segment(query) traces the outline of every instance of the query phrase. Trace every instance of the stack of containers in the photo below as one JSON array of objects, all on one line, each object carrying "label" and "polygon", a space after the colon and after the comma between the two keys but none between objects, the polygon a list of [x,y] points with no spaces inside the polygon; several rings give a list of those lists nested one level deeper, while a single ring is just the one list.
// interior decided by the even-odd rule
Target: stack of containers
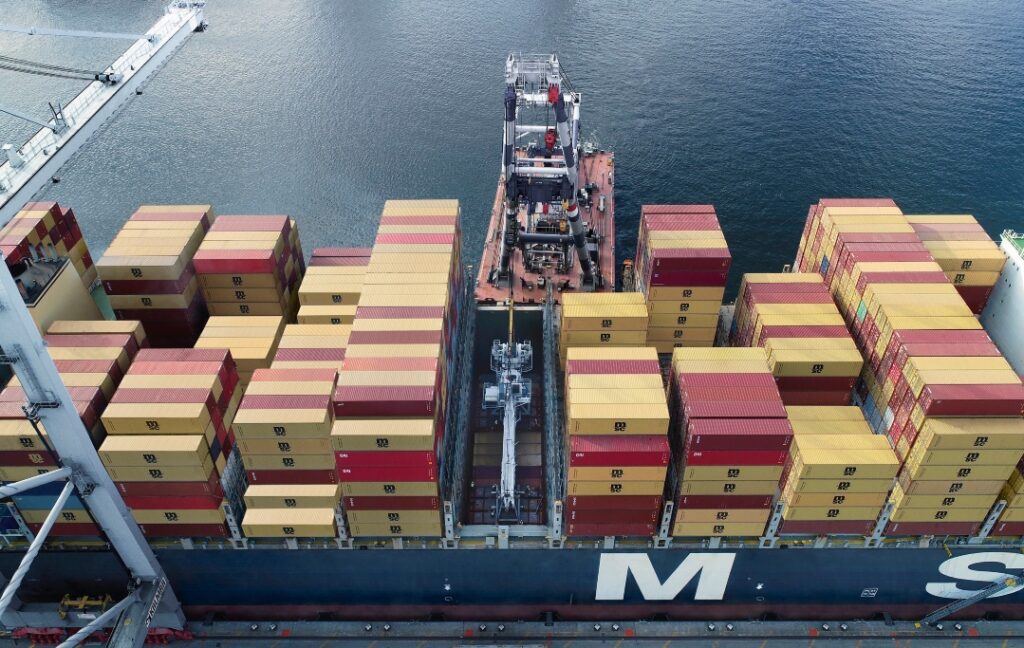
[{"label": "stack of containers", "polygon": [[672,535],[698,537],[721,536],[760,536],[765,528],[789,452],[793,432],[762,348],[678,349],[674,352],[669,394],[672,423],[669,437],[672,445],[675,493],[678,503]]},{"label": "stack of containers", "polygon": [[241,398],[236,367],[229,351],[221,349],[144,349],[139,352],[102,418],[108,434],[100,449],[100,457],[122,494],[146,537],[226,537],[224,490],[220,480],[234,445],[232,422]]},{"label": "stack of containers", "polygon": [[296,224],[287,215],[268,216],[220,216],[210,229],[195,255],[195,265],[211,315],[282,316],[288,321],[293,321],[298,307],[297,290],[305,268]]},{"label": "stack of containers", "polygon": [[565,513],[567,536],[651,536],[660,517],[669,453],[667,433],[669,418],[657,351],[654,347],[620,348],[575,347],[568,350],[565,376],[568,461],[567,494]]},{"label": "stack of containers", "polygon": [[[1023,448],[936,446],[941,421],[954,420],[950,425],[976,430],[1001,429],[1005,418],[1018,419],[1024,412],[1024,385],[996,349],[943,270],[931,258],[914,229],[891,200],[852,200],[824,199],[811,208],[798,260],[802,270],[819,272],[825,278],[867,362],[862,378],[865,416],[877,433],[885,435],[903,464],[892,500],[895,504],[886,533],[912,535],[970,535],[976,532],[1020,457]],[[884,245],[868,260],[861,260],[853,245],[872,242]],[[928,498],[935,494],[963,493],[973,497]]]},{"label": "stack of containers", "polygon": [[254,316],[241,320],[237,317],[225,316],[214,316],[209,318],[203,331],[196,343],[194,348],[217,348],[228,349],[236,363],[240,384],[243,390],[248,384],[255,370],[269,367],[276,352],[284,329],[284,316]]},{"label": "stack of containers", "polygon": [[379,232],[367,270],[334,401],[336,421],[332,434],[349,531],[352,536],[440,536],[439,488],[440,456],[448,404],[448,381],[456,347],[461,281],[459,206],[455,200],[387,201]]},{"label": "stack of containers", "polygon": [[762,346],[766,349],[770,366],[785,405],[846,405],[850,403],[851,393],[863,366],[863,360],[820,275],[812,273],[778,273],[774,274],[747,274],[743,276],[736,305],[731,334],[732,346]]},{"label": "stack of containers", "polygon": [[355,254],[361,254],[361,249],[349,253],[347,248],[317,248],[299,290],[299,301],[298,322],[302,324],[322,324],[345,325],[352,323],[361,292],[369,256],[351,256]]},{"label": "stack of containers", "polygon": [[817,406],[788,406],[787,412],[794,436],[784,477],[781,500],[784,504],[779,534],[848,535],[865,535],[871,533],[898,471],[900,462],[884,437],[873,434],[859,407]]},{"label": "stack of containers", "polygon": [[351,325],[309,324],[290,324],[285,326],[270,368],[281,369],[298,369],[302,368],[321,369],[333,369],[339,372],[343,366],[351,329]]},{"label": "stack of containers", "polygon": [[[99,446],[106,434],[100,418],[123,376],[146,339],[138,322],[83,322],[61,321],[54,324],[44,339],[73,401],[79,416],[89,433],[94,445]],[[0,481],[16,481],[55,469],[57,463],[20,409],[27,399],[16,376],[0,394]],[[47,516],[64,484],[55,484],[17,495],[13,499],[29,527],[35,532]],[[96,536],[100,533],[79,499],[73,495],[52,532],[55,536]]]},{"label": "stack of containers", "polygon": [[9,266],[25,259],[50,258],[60,256],[67,256],[77,271],[85,288],[89,289],[97,278],[97,272],[73,211],[54,202],[28,202],[0,230],[0,250]]},{"label": "stack of containers", "polygon": [[1005,255],[972,215],[908,215],[906,218],[933,258],[939,264],[973,313],[981,314],[1006,261]]},{"label": "stack of containers", "polygon": [[1006,506],[991,534],[1001,536],[1024,536],[1024,460],[1021,461],[1013,471],[1010,478],[1001,490],[1000,498],[1006,501]]},{"label": "stack of containers", "polygon": [[567,293],[562,295],[559,345],[562,364],[565,365],[567,350],[576,347],[638,347],[646,344],[648,324],[648,309],[641,294],[633,292],[622,293],[606,292],[589,293]]},{"label": "stack of containers", "polygon": [[193,257],[214,218],[210,205],[168,205],[163,206],[143,206],[130,217],[97,264],[98,273],[117,320],[141,320],[152,345],[156,347],[192,347],[209,315],[193,264]]},{"label": "stack of containers", "polygon": [[249,484],[244,497],[247,509],[242,524],[244,533],[250,537],[337,537],[335,512],[340,494],[331,441],[331,431],[334,420],[331,399],[337,384],[337,369],[298,368],[294,369],[260,369],[255,371],[236,415],[234,425],[238,445],[247,474]]},{"label": "stack of containers", "polygon": [[671,353],[675,347],[710,347],[714,343],[731,257],[713,207],[709,205],[642,205],[635,268],[637,287],[644,295],[650,311],[648,342],[662,354]]}]

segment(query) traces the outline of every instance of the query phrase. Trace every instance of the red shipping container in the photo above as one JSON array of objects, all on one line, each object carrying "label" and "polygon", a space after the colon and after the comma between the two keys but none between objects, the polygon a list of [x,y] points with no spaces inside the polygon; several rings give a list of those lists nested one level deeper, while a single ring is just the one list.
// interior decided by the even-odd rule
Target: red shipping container
[{"label": "red shipping container", "polygon": [[776,384],[775,379],[768,371],[761,373],[676,373],[676,382],[689,393],[697,395],[712,392],[719,392],[724,387],[743,389],[742,395],[746,395],[751,388],[758,388],[764,391],[751,391],[752,394],[759,394],[769,397],[776,392],[775,388]]},{"label": "red shipping container", "polygon": [[383,416],[400,417],[433,416],[438,395],[434,386],[399,387],[387,386],[339,386],[334,394],[334,412],[338,417]]},{"label": "red shipping container", "polygon": [[773,495],[685,495],[679,496],[676,501],[678,509],[742,509],[769,508],[772,504]]},{"label": "red shipping container", "polygon": [[299,369],[261,368],[254,371],[251,382],[268,381],[333,381],[337,377],[338,371],[334,369],[325,369],[307,368]]},{"label": "red shipping container", "polygon": [[251,232],[255,231],[274,232],[279,232],[284,236],[289,236],[291,229],[290,218],[286,215],[219,215],[210,230],[216,232]]},{"label": "red shipping container", "polygon": [[354,466],[346,467],[338,466],[337,473],[342,481],[351,482],[423,482],[434,481],[438,478],[436,466],[428,465],[426,466]]},{"label": "red shipping container", "polygon": [[[132,509],[159,509],[166,510],[197,509],[206,509],[210,510],[219,508],[223,501],[223,496],[211,496],[207,497],[199,496],[182,496],[175,495],[171,496],[123,496],[124,501]],[[174,492],[169,489],[165,488],[165,492]]]},{"label": "red shipping container", "polygon": [[391,467],[418,467],[433,466],[436,462],[436,456],[434,451],[393,451],[384,450],[380,451],[335,451],[336,464],[340,468]]},{"label": "red shipping container", "polygon": [[[458,216],[451,216],[439,215],[437,216],[382,216],[380,220],[380,225],[451,225],[456,231],[458,228]],[[361,248],[368,250],[370,248]]]},{"label": "red shipping container", "polygon": [[[56,537],[96,537],[101,536],[101,532],[95,524],[89,523],[71,523],[57,522],[51,528],[49,535]],[[25,523],[33,533],[38,534],[42,526],[42,523]]]},{"label": "red shipping container", "polygon": [[651,272],[648,287],[679,286],[709,286],[716,287],[725,285],[728,272],[700,272],[666,271],[659,271]]},{"label": "red shipping container", "polygon": [[570,440],[570,451],[569,464],[576,467],[585,466],[668,466],[670,451],[668,438],[663,436],[603,436],[571,435]]},{"label": "red shipping container", "polygon": [[814,325],[798,326],[790,325],[786,326],[778,325],[763,326],[758,344],[763,346],[764,340],[771,338],[795,338],[849,337],[850,333],[846,327],[841,325]]},{"label": "red shipping container", "polygon": [[780,391],[784,389],[832,391],[852,390],[857,380],[857,376],[845,377],[828,377],[789,376],[773,378]]},{"label": "red shipping container", "polygon": [[695,403],[685,403],[684,414],[687,419],[696,418],[786,418],[785,409],[780,398],[776,401],[762,401],[758,402],[740,401],[707,401]]},{"label": "red shipping container", "polygon": [[273,410],[282,409],[326,409],[330,406],[331,398],[327,395],[296,395],[292,394],[282,395],[247,394],[243,397],[240,407],[249,410],[269,409]]},{"label": "red shipping container", "polygon": [[751,419],[698,419],[689,421],[686,427],[686,448],[698,451],[769,450],[773,451],[788,450],[793,434],[792,427],[787,419],[772,419],[755,418]]},{"label": "red shipping container", "polygon": [[347,496],[342,498],[344,509],[350,510],[439,510],[439,498],[427,496]]},{"label": "red shipping container", "polygon": [[606,524],[600,523],[575,523],[569,522],[566,526],[566,535],[571,536],[652,536],[655,531],[655,525],[651,523],[610,523]]},{"label": "red shipping container", "polygon": [[138,343],[133,334],[48,334],[43,337],[48,346],[55,347],[83,347],[87,348],[106,347],[117,347],[124,348],[131,356],[139,351]]},{"label": "red shipping container", "polygon": [[345,348],[278,348],[275,353],[274,361],[320,361],[327,362],[334,361],[339,362],[345,359]]},{"label": "red shipping container", "polygon": [[890,522],[885,529],[885,536],[921,536],[925,535],[944,536],[948,535],[961,536],[968,536],[975,535],[980,528],[982,522]]},{"label": "red shipping container", "polygon": [[224,494],[218,473],[214,470],[207,482],[177,482],[171,481],[165,482],[161,481],[127,482],[120,481],[115,483],[118,489],[124,497],[164,497],[173,492],[175,497],[198,497],[223,498]]},{"label": "red shipping container", "polygon": [[653,215],[660,214],[667,214],[671,215],[682,214],[715,214],[715,210],[713,204],[646,204],[641,206],[641,214],[645,216],[649,214]]},{"label": "red shipping container", "polygon": [[167,524],[138,524],[145,537],[229,537],[229,532],[225,524],[184,524],[171,523]]},{"label": "red shipping container", "polygon": [[992,530],[991,535],[996,536],[1019,536],[1024,535],[1024,522],[998,522]]},{"label": "red shipping container", "polygon": [[193,266],[187,266],[178,279],[168,280],[135,279],[131,280],[105,280],[101,282],[107,295],[138,295],[161,294],[174,295],[183,294],[195,276],[195,272]]},{"label": "red shipping container", "polygon": [[414,245],[454,244],[458,235],[454,233],[380,233],[376,236],[375,245],[381,244]]},{"label": "red shipping container", "polygon": [[270,484],[334,484],[339,482],[337,470],[247,470],[247,474],[249,485]]},{"label": "red shipping container", "polygon": [[661,513],[659,509],[653,508],[645,510],[639,509],[619,509],[609,508],[600,510],[594,509],[576,509],[572,507],[567,507],[565,513],[565,520],[570,524],[576,523],[591,524],[653,524],[657,522]]},{"label": "red shipping container", "polygon": [[927,385],[920,395],[919,404],[927,416],[1024,416],[1024,384],[996,384],[994,385]]},{"label": "red shipping container", "polygon": [[322,257],[315,256],[315,251],[313,256],[310,261],[310,267],[339,266],[367,266],[369,263],[369,257]]},{"label": "red shipping container", "polygon": [[689,449],[685,454],[685,466],[726,466],[749,465],[784,465],[789,456],[788,449],[779,451],[773,450],[711,450],[707,451]]},{"label": "red shipping container", "polygon": [[0,451],[0,466],[37,466],[41,468],[48,467],[57,468],[57,461],[50,452],[42,449],[35,450],[13,451]]},{"label": "red shipping container", "polygon": [[791,534],[796,535],[871,535],[876,520],[782,520],[778,532],[783,535]]},{"label": "red shipping container", "polygon": [[436,307],[428,306],[407,306],[399,307],[377,306],[363,306],[356,309],[356,317],[360,318],[381,319],[398,319],[415,318],[419,319],[444,317],[445,313],[445,307],[441,306]]},{"label": "red shipping container", "polygon": [[604,510],[608,509],[627,510],[647,510],[652,509],[661,510],[663,500],[661,496],[651,495],[622,496],[610,495],[578,496],[568,495],[565,501],[565,506],[578,511],[585,510]]},{"label": "red shipping container", "polygon": [[660,366],[657,360],[568,360],[566,364],[566,376],[574,374],[660,374]]}]

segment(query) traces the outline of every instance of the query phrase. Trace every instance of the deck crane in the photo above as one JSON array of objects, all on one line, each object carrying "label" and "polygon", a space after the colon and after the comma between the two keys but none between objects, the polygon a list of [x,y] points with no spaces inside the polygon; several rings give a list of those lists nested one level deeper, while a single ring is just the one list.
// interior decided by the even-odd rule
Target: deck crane
[{"label": "deck crane", "polygon": [[[4,499],[47,483],[64,482],[63,490],[15,572],[7,579],[0,575],[4,590],[0,598],[0,623],[9,628],[53,626],[80,628],[60,645],[76,646],[101,628],[114,626],[107,646],[132,647],[144,644],[151,624],[180,629],[185,621],[180,605],[158,561],[104,467],[5,263],[0,262],[0,362],[11,365],[23,386],[28,400],[22,410],[59,460],[60,468],[0,488],[0,497]],[[53,107],[53,118],[44,123],[11,110],[2,111],[42,126],[22,147],[3,146],[7,158],[0,167],[0,225],[7,223],[118,108],[138,92],[141,84],[155,72],[192,33],[205,29],[204,2],[197,0],[173,0],[153,27],[143,35],[0,26],[0,30],[38,36],[126,38],[134,41],[122,56],[100,74],[95,75],[87,88],[65,106]],[[52,617],[18,601],[16,593],[71,494],[76,491],[130,573],[127,596],[98,616],[60,620],[54,605]],[[74,77],[74,69],[22,61],[11,65],[12,57],[3,57],[11,70]]]},{"label": "deck crane", "polygon": [[522,493],[517,486],[516,473],[516,427],[520,417],[520,409],[530,406],[532,391],[532,381],[523,376],[533,370],[533,354],[531,341],[516,342],[514,338],[514,300],[508,299],[508,341],[493,340],[490,366],[496,377],[496,383],[484,384],[483,408],[501,410],[502,430],[502,459],[500,477],[496,490],[495,516],[497,524],[521,523],[519,500]]},{"label": "deck crane", "polygon": [[[590,233],[580,214],[580,202],[588,202],[588,187],[579,187],[579,161],[582,154],[579,125],[581,94],[573,91],[556,55],[527,55],[513,53],[507,57],[505,74],[503,154],[502,165],[505,188],[503,211],[503,242],[499,265],[492,273],[489,281],[499,286],[512,282],[511,258],[517,249],[523,251],[525,268],[535,267],[540,261],[534,258],[556,256],[567,271],[572,262],[567,248],[574,247],[580,266],[580,290],[591,290],[604,284],[592,257]],[[555,125],[520,124],[520,114],[528,109],[552,111],[555,118]],[[525,148],[517,144],[520,137],[542,134],[543,140]],[[520,210],[525,210],[525,224],[521,224]],[[549,226],[537,226],[540,219]],[[535,219],[538,209],[542,218]]]}]

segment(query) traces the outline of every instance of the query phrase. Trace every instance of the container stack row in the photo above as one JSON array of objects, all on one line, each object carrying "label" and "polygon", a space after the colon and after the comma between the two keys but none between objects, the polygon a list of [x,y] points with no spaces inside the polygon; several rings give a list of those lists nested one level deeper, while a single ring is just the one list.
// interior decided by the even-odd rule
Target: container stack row
[{"label": "container stack row", "polygon": [[568,459],[567,496],[564,514],[567,536],[652,536],[660,518],[669,456],[668,429],[669,417],[657,352],[653,347],[620,348],[577,347],[568,349],[565,374],[565,392]]},{"label": "container stack row", "polygon": [[559,345],[561,361],[564,368],[568,350],[577,347],[640,347],[646,344],[648,324],[648,309],[641,294],[633,292],[597,292],[593,293],[567,293],[562,295]]},{"label": "container stack row", "polygon": [[764,531],[788,456],[793,433],[763,348],[728,347],[707,349],[678,349],[674,352],[669,391],[672,424],[670,435],[675,473],[674,484],[677,505],[672,535],[681,537],[738,536],[760,536]]},{"label": "container stack row", "polygon": [[998,536],[1024,536],[1024,459],[1016,467],[1007,483],[1003,486],[1000,496],[1006,502],[1006,506],[991,534]]},{"label": "container stack row", "polygon": [[462,288],[460,214],[457,200],[390,201],[385,204],[376,241],[366,271],[334,400],[336,421],[332,435],[349,533],[355,537],[441,536],[440,461],[448,404],[448,382],[454,360]]},{"label": "container stack row", "polygon": [[643,205],[641,211],[635,270],[637,288],[644,294],[650,312],[648,342],[662,354],[672,353],[675,347],[711,347],[715,341],[724,289],[732,258],[712,205]]},{"label": "container stack row", "polygon": [[731,331],[732,346],[760,346],[765,348],[776,383],[786,405],[849,405],[852,391],[863,366],[863,360],[820,275],[813,273],[777,273],[773,274],[745,274],[742,279]]},{"label": "container stack row", "polygon": [[34,260],[67,256],[78,274],[84,287],[88,290],[97,278],[97,271],[73,211],[54,202],[29,202],[0,229],[0,250],[9,266],[27,259]]},{"label": "container stack row", "polygon": [[191,347],[200,334],[209,314],[192,259],[215,219],[209,205],[157,205],[140,207],[127,221],[97,264],[98,273],[117,320],[141,320],[153,347]]},{"label": "container stack row", "polygon": [[350,325],[354,318],[369,260],[369,255],[357,256],[362,254],[362,249],[336,248],[317,248],[299,290],[299,303],[298,322],[306,324]]},{"label": "container stack row", "polygon": [[331,401],[337,382],[337,368],[256,369],[233,422],[248,483],[244,498],[246,510],[242,523],[243,532],[249,537],[336,537],[338,532],[335,514],[340,495],[331,438],[334,416]]},{"label": "container stack row", "polygon": [[194,262],[211,315],[222,316],[278,316],[293,322],[298,308],[298,290],[305,268],[296,222],[283,215],[267,216],[222,216],[213,224],[196,253]]},{"label": "container stack row", "polygon": [[[887,535],[972,535],[978,530],[1024,449],[1002,437],[1020,426],[1024,412],[1024,388],[1019,377],[1003,359],[939,264],[932,260],[913,227],[892,200],[823,199],[810,210],[799,258],[800,270],[822,273],[866,361],[861,390],[865,416],[876,432],[885,436],[903,463],[891,500],[894,504]],[[858,248],[870,243],[881,248],[865,259]]]},{"label": "container stack row", "polygon": [[794,436],[784,476],[781,500],[784,505],[779,533],[806,535],[867,535],[872,532],[900,466],[899,460],[885,438],[872,432],[859,407],[821,406],[787,406],[787,412]]},{"label": "container stack row", "polygon": [[237,370],[229,352],[222,349],[144,349],[139,352],[102,417],[108,435],[100,448],[100,457],[146,537],[224,537],[228,535],[224,505],[224,490],[221,483],[234,443],[232,422],[241,400]]},{"label": "container stack row", "polygon": [[[44,338],[63,381],[67,387],[77,411],[95,446],[99,446],[107,434],[100,418],[133,360],[145,342],[145,335],[139,322],[57,321]],[[0,394],[0,481],[16,481],[56,469],[59,465],[45,444],[46,432],[40,423],[38,434],[20,408],[28,400],[16,376]],[[63,482],[36,489],[14,496],[13,501],[30,529],[37,532],[63,487]],[[73,495],[52,530],[53,536],[95,537],[100,533],[78,497]]]},{"label": "container stack row", "polygon": [[236,363],[239,376],[240,385],[243,390],[248,384],[255,370],[269,368],[276,352],[284,329],[284,318],[280,316],[253,316],[243,320],[233,316],[210,316],[194,348],[213,348],[228,349]]},{"label": "container stack row", "polygon": [[275,369],[333,369],[339,372],[343,366],[351,329],[351,325],[307,324],[289,324],[284,327],[271,367]]},{"label": "container stack row", "polygon": [[973,313],[981,314],[1006,261],[1005,255],[972,215],[907,215],[908,221],[935,261],[939,264]]}]

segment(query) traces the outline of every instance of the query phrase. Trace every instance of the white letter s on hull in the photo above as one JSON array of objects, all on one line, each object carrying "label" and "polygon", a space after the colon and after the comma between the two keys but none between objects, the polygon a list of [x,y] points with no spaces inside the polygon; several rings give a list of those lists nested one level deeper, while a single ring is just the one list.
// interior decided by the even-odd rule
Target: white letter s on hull
[{"label": "white letter s on hull", "polygon": [[[972,581],[988,585],[999,579],[1012,576],[1012,574],[997,572],[974,570],[973,565],[983,563],[1000,563],[1008,570],[1017,570],[1024,569],[1024,554],[1005,552],[982,552],[958,556],[944,561],[939,567],[939,573],[961,581]],[[976,594],[977,590],[966,590],[959,588],[955,582],[935,582],[926,584],[926,591],[933,596],[950,599],[964,599]],[[1019,585],[996,593],[991,597],[1001,597],[1021,591],[1024,585]]]}]

